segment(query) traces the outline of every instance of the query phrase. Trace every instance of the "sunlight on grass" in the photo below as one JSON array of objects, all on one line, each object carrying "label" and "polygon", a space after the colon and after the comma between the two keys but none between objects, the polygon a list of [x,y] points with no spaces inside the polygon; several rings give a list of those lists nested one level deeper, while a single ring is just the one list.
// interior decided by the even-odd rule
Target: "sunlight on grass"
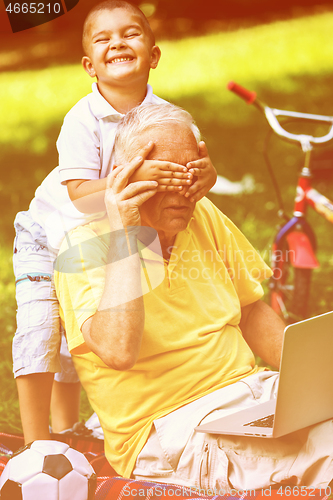
[{"label": "sunlight on grass", "polygon": [[[0,245],[0,274],[1,278],[0,285],[0,291],[1,303],[2,305],[0,309],[0,320],[4,317],[6,317],[10,312],[12,317],[14,314],[13,310],[14,302],[13,298],[15,293],[15,287],[13,271],[12,262],[12,257],[11,253],[8,253],[8,248]],[[14,326],[9,324],[5,330],[11,333],[14,333]]]},{"label": "sunlight on grass", "polygon": [[[2,383],[1,386],[0,411],[0,427],[1,431],[7,430],[20,432],[20,425],[18,404],[16,390],[12,372],[11,347],[12,338],[15,331],[15,312],[16,308],[15,299],[15,287],[12,266],[12,257],[7,248],[0,246],[0,277],[1,275],[0,288],[1,305],[0,312],[0,323],[1,327],[0,348],[1,353],[0,370]],[[9,415],[13,417],[10,422],[8,417]]]},{"label": "sunlight on grass", "polygon": [[64,116],[75,103],[90,91],[92,81],[79,65],[46,68],[42,70],[4,73],[0,75],[0,84],[1,94],[7,97],[1,104],[3,120],[0,125],[0,144],[13,143],[18,147],[26,146],[29,141],[29,150],[36,152],[43,152],[47,145],[40,137],[36,138],[36,130],[42,134],[43,130],[51,125],[56,121],[61,122]]},{"label": "sunlight on grass", "polygon": [[208,100],[217,93],[219,101],[225,101],[232,98],[225,90],[228,80],[234,80],[248,84],[255,82],[269,82],[276,88],[294,85],[290,78],[295,75],[328,72],[333,71],[332,44],[332,34],[333,12],[321,15],[264,25],[229,33],[214,34],[204,37],[185,39],[177,43],[171,42],[161,43],[162,56],[158,70],[152,74],[151,80],[160,93],[171,99],[176,97],[209,91]]},{"label": "sunlight on grass", "polygon": [[[202,94],[209,104],[217,103],[222,104],[234,99],[225,89],[228,80],[235,80],[245,85],[265,83],[274,86],[275,90],[296,91],[298,86],[292,77],[300,75],[330,73],[333,69],[333,59],[331,51],[332,37],[333,12],[315,16],[259,26],[228,33],[222,33],[176,41],[164,41],[160,43],[162,56],[158,69],[151,72],[151,80],[155,93],[171,100]],[[54,67],[36,71],[13,72],[0,74],[0,92],[7,97],[2,102],[2,120],[0,126],[0,144],[15,144],[37,153],[45,151],[47,146],[47,138],[43,136],[43,130],[55,123],[61,123],[65,114],[78,100],[89,92],[92,80],[85,73],[80,64],[67,66]]]}]

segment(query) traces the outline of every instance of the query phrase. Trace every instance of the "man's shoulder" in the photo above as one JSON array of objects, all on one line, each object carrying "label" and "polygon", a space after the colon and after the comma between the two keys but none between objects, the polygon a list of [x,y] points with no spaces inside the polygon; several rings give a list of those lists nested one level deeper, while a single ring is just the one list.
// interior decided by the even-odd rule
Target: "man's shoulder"
[{"label": "man's shoulder", "polygon": [[104,225],[103,221],[99,220],[88,224],[77,227],[69,232],[61,244],[58,256],[54,264],[55,274],[57,281],[63,279],[68,273],[75,274],[93,270],[105,265],[106,264],[110,241],[110,231],[109,226]]},{"label": "man's shoulder", "polygon": [[193,216],[196,218],[216,220],[224,221],[229,219],[222,213],[220,209],[218,209],[206,196],[196,203],[196,205]]},{"label": "man's shoulder", "polygon": [[200,228],[205,231],[215,234],[225,235],[239,231],[233,222],[217,207],[211,202],[208,198],[204,197],[197,203],[193,214],[194,224],[197,230]]},{"label": "man's shoulder", "polygon": [[84,249],[90,249],[95,250],[99,247],[108,247],[108,241],[110,238],[110,231],[107,218],[103,218],[75,228],[70,231],[64,239],[60,248],[59,254],[63,253],[74,247],[76,248],[80,247]]}]

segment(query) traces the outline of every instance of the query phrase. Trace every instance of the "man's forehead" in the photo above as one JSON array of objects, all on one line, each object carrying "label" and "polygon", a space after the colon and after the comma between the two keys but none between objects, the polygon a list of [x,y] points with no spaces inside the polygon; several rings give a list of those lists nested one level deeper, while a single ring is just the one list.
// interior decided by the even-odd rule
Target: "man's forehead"
[{"label": "man's forehead", "polygon": [[163,127],[158,127],[152,128],[144,133],[142,138],[146,145],[149,141],[153,141],[155,145],[149,156],[149,159],[164,161],[168,161],[185,165],[188,162],[198,159],[198,148],[196,140],[192,131],[188,126],[180,124],[174,124]]}]

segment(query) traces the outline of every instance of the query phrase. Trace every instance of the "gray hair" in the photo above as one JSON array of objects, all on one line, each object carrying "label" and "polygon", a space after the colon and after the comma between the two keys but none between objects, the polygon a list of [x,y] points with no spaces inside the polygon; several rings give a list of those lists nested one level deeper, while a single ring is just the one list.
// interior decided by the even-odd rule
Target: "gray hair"
[{"label": "gray hair", "polygon": [[192,132],[198,144],[201,139],[201,134],[191,115],[184,109],[169,103],[163,104],[145,104],[134,108],[127,113],[121,120],[118,125],[115,137],[114,151],[115,153],[115,163],[121,164],[133,160],[137,153],[140,147],[139,140],[141,135],[148,130],[154,128],[163,128],[167,125],[182,124],[188,127]]}]

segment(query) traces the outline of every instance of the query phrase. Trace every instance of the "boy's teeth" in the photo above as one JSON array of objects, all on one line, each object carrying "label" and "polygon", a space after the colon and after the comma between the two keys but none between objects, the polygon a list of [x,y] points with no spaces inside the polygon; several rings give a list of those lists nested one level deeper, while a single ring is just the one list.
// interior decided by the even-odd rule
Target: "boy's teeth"
[{"label": "boy's teeth", "polygon": [[130,61],[132,59],[128,57],[123,57],[121,58],[116,58],[111,61],[111,63],[114,63],[126,61]]}]

